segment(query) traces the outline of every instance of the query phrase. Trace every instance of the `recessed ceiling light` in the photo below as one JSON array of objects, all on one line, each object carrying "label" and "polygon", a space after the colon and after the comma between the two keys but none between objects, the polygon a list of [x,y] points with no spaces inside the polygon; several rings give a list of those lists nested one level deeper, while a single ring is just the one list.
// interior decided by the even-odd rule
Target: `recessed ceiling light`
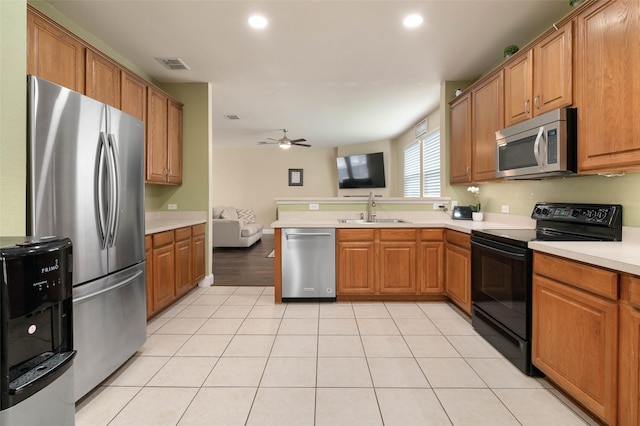
[{"label": "recessed ceiling light", "polygon": [[260,15],[253,15],[249,17],[248,22],[251,27],[255,29],[262,29],[268,26],[268,21],[265,16]]},{"label": "recessed ceiling light", "polygon": [[403,25],[407,28],[415,28],[421,25],[423,21],[423,17],[417,14],[411,14],[406,17],[403,21]]}]

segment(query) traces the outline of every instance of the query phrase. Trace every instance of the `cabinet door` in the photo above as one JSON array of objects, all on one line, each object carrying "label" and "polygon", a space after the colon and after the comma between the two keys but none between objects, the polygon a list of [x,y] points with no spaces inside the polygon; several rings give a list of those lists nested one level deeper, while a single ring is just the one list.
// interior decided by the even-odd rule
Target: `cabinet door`
[{"label": "cabinet door", "polygon": [[146,276],[145,274],[146,282],[146,299],[147,315],[147,319],[154,315],[154,311],[153,275],[153,261],[152,238],[149,234],[145,238],[145,250]]},{"label": "cabinet door", "polygon": [[640,425],[640,277],[626,275],[622,274],[621,279],[621,289],[624,294],[625,301],[620,304],[619,341],[619,372],[618,376],[619,382],[618,425]]},{"label": "cabinet door", "polygon": [[193,269],[193,281],[197,282],[201,280],[205,277],[206,270],[205,243],[205,224],[197,225],[192,227],[193,238],[192,239]]},{"label": "cabinet door", "polygon": [[532,362],[554,382],[608,424],[616,424],[618,331],[618,310],[617,303],[546,278],[535,274],[533,278],[532,349]]},{"label": "cabinet door", "polygon": [[532,54],[531,50],[506,65],[504,69],[505,89],[505,125],[507,127],[532,117],[532,107],[531,103],[533,87]]},{"label": "cabinet door", "polygon": [[473,182],[492,180],[496,179],[495,173],[496,143],[495,131],[504,128],[504,95],[503,74],[501,70],[492,78],[472,92],[472,145],[473,149],[472,166],[472,178]]},{"label": "cabinet door", "polygon": [[91,49],[86,49],[86,81],[85,94],[90,97],[120,110],[120,74],[121,70],[117,64]]},{"label": "cabinet door", "polygon": [[375,294],[376,290],[375,242],[371,241],[365,242],[341,242],[337,244],[337,279],[336,288],[337,296],[351,294]]},{"label": "cabinet door", "polygon": [[184,240],[175,242],[176,263],[175,268],[175,274],[176,278],[175,282],[176,288],[176,297],[179,297],[191,289],[194,283],[192,271],[193,271],[192,266],[193,261],[192,252],[192,242],[190,238]]},{"label": "cabinet door", "polygon": [[174,243],[153,249],[153,284],[154,308],[156,312],[172,303],[175,298],[175,257]]},{"label": "cabinet door", "polygon": [[182,105],[169,99],[168,104],[168,148],[167,171],[167,182],[171,184],[182,184],[182,149],[183,145],[182,138],[183,134],[182,119]]},{"label": "cabinet door", "polygon": [[419,291],[423,294],[431,294],[444,295],[443,265],[444,261],[444,242],[421,241],[420,245],[418,262],[419,280]]},{"label": "cabinet door", "polygon": [[640,119],[640,86],[637,79],[640,74],[640,57],[637,53],[640,42],[640,2],[634,0],[620,1],[600,1],[587,8],[577,17],[576,66],[576,104],[578,111],[578,168],[580,172],[613,171],[640,167]]},{"label": "cabinet door", "polygon": [[471,182],[471,104],[470,93],[463,95],[452,104],[450,110],[450,184]]},{"label": "cabinet door", "polygon": [[572,65],[573,21],[570,21],[539,43],[534,48],[534,115],[541,114],[560,107],[571,105],[573,89],[572,82]]},{"label": "cabinet door", "polygon": [[165,183],[167,175],[167,154],[168,150],[167,139],[168,97],[161,92],[150,86],[148,89],[147,132],[146,146],[146,178],[147,182],[158,183]]},{"label": "cabinet door", "polygon": [[471,293],[470,270],[470,251],[455,245],[447,244],[445,260],[446,292],[448,297],[459,307],[468,314],[471,315]]},{"label": "cabinet door", "polygon": [[27,72],[78,92],[84,93],[85,85],[85,46],[78,40],[56,25],[40,16],[29,7],[27,14],[27,47],[28,51],[27,58]]},{"label": "cabinet door", "polygon": [[143,80],[124,70],[121,70],[121,110],[144,122],[146,121],[147,91],[147,85]]},{"label": "cabinet door", "polygon": [[415,240],[411,242],[405,241],[381,241],[379,244],[379,292],[382,294],[416,294],[417,283],[416,252],[416,243]]}]

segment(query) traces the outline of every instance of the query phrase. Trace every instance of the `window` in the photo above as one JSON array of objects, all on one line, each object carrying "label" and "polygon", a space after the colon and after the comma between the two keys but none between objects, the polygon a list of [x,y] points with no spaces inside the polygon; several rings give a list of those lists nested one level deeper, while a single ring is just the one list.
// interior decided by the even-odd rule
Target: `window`
[{"label": "window", "polygon": [[414,143],[404,148],[404,197],[439,197],[441,188],[440,185],[440,131],[437,130],[432,133],[420,136]]}]

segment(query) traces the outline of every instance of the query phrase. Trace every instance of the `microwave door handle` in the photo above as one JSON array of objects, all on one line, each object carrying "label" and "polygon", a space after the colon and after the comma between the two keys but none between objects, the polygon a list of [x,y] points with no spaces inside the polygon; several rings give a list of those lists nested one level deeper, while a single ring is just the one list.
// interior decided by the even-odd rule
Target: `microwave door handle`
[{"label": "microwave door handle", "polygon": [[541,126],[538,132],[534,145],[534,155],[537,163],[539,167],[544,167],[543,158],[543,157],[540,152],[540,141],[543,139],[544,135],[544,126]]}]

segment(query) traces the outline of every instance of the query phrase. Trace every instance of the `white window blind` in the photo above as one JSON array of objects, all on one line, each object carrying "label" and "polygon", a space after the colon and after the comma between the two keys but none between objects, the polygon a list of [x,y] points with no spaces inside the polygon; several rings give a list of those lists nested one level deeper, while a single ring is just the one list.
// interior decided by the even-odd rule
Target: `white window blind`
[{"label": "white window blind", "polygon": [[436,130],[422,138],[423,156],[423,165],[422,169],[423,173],[423,190],[422,192],[424,197],[439,197],[441,194],[440,175],[441,177],[440,162],[440,131]]},{"label": "white window blind", "polygon": [[420,187],[421,183],[421,171],[420,144],[419,140],[404,148],[404,197],[420,197],[421,189]]}]

